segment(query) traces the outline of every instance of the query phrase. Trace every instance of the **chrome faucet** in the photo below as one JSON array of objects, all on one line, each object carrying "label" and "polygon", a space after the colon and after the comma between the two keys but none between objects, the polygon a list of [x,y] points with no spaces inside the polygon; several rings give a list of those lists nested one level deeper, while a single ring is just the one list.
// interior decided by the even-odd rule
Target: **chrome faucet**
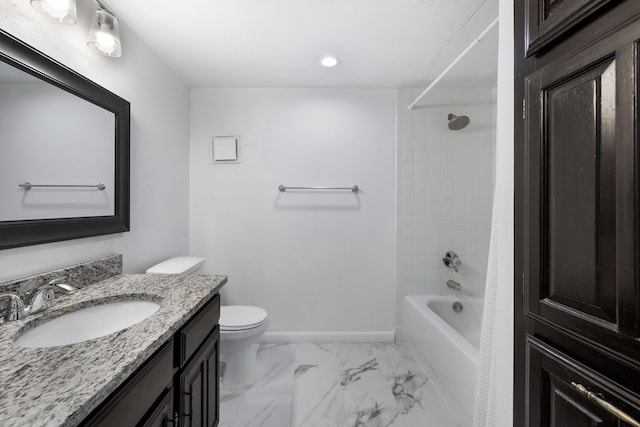
[{"label": "chrome faucet", "polygon": [[28,315],[28,310],[26,309],[22,300],[19,296],[14,294],[4,293],[0,294],[0,298],[8,298],[10,299],[5,309],[5,321],[13,321],[21,319]]},{"label": "chrome faucet", "polygon": [[78,288],[62,282],[67,279],[66,275],[52,280],[48,283],[30,292],[27,292],[25,296],[25,303],[28,304],[29,310],[29,314],[33,314],[42,311],[55,305],[56,303],[54,290],[62,290],[65,294],[70,294],[75,292]]},{"label": "chrome faucet", "polygon": [[54,290],[61,290],[67,294],[75,292],[77,288],[71,285],[61,282],[66,280],[66,275],[52,280],[46,284],[26,293],[24,302],[18,295],[12,294],[0,294],[0,298],[5,297],[10,298],[10,301],[6,308],[5,321],[13,321],[21,319],[29,315],[43,311],[55,305],[56,303]]},{"label": "chrome faucet", "polygon": [[460,283],[450,279],[451,280],[447,280],[446,284],[449,288],[454,290],[456,291],[460,291],[461,286]]},{"label": "chrome faucet", "polygon": [[457,254],[453,251],[447,251],[442,258],[442,261],[445,266],[449,268],[453,268],[454,269],[457,274],[458,272],[458,267],[461,263],[461,262]]}]

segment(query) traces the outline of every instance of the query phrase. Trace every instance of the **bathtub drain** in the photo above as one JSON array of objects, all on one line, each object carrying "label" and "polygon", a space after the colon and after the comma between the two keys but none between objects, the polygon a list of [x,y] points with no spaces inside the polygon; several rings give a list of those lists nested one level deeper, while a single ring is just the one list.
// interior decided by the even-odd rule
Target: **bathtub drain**
[{"label": "bathtub drain", "polygon": [[463,309],[463,304],[457,301],[453,303],[452,308],[454,312],[458,313],[462,311]]}]

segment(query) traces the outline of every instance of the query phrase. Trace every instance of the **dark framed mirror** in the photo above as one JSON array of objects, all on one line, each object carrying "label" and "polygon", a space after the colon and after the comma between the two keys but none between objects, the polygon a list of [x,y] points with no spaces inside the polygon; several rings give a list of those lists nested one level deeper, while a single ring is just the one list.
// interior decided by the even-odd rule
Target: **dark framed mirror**
[{"label": "dark framed mirror", "polygon": [[0,29],[0,115],[5,119],[0,125],[0,249],[4,249],[129,231],[130,203],[130,103]]}]

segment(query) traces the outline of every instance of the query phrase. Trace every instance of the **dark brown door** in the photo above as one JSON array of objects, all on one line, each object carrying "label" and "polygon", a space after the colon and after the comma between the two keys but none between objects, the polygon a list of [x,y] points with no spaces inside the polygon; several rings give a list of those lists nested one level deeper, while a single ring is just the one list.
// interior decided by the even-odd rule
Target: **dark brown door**
[{"label": "dark brown door", "polygon": [[216,331],[210,337],[206,339],[201,349],[180,375],[180,392],[179,399],[181,419],[183,420],[181,425],[187,427],[217,427],[219,417],[218,408],[219,389],[218,372],[219,355],[218,350],[218,332]]},{"label": "dark brown door", "polygon": [[[638,122],[638,57],[640,34],[640,1],[558,0],[516,0],[516,72],[515,81],[517,113],[515,118],[516,170],[516,282],[523,292],[516,292],[514,426],[619,426],[619,418],[595,403],[589,396],[602,396],[636,417],[640,415],[640,324],[639,247]],[[595,395],[588,395],[578,390],[591,390]]]},{"label": "dark brown door", "polygon": [[602,7],[614,0],[526,0],[524,12],[526,13],[527,23],[526,44],[528,56],[533,54],[549,44],[586,19],[595,13]]}]

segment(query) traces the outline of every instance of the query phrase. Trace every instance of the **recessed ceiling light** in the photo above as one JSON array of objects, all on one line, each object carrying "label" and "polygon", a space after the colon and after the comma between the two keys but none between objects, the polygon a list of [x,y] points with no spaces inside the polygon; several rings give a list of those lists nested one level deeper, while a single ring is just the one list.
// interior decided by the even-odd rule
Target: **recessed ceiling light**
[{"label": "recessed ceiling light", "polygon": [[337,66],[339,62],[338,58],[333,56],[326,56],[321,58],[320,63],[323,66],[329,68]]}]

